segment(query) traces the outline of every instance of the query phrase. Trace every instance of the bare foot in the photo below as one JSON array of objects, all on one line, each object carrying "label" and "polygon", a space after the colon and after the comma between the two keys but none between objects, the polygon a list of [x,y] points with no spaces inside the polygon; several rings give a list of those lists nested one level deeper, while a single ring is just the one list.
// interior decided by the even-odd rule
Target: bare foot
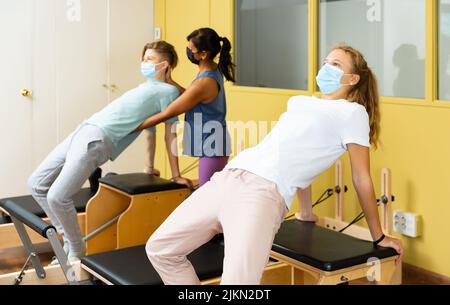
[{"label": "bare foot", "polygon": [[303,215],[302,214],[297,212],[295,215],[295,218],[298,220],[305,222],[314,222],[314,223],[318,222],[319,219],[318,218],[315,214]]}]

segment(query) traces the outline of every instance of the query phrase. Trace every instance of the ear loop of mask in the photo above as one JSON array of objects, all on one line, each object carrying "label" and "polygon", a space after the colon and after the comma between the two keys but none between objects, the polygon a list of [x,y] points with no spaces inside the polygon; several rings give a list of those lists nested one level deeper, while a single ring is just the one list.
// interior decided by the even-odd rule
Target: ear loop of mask
[{"label": "ear loop of mask", "polygon": [[166,60],[163,61],[157,64],[155,64],[155,67],[167,62]]},{"label": "ear loop of mask", "polygon": [[[341,86],[353,86],[353,81],[349,81],[351,82],[348,84],[341,84]],[[344,73],[342,76],[348,75],[352,75],[352,76],[356,74],[348,74]],[[342,80],[342,77],[341,78]]]},{"label": "ear loop of mask", "polygon": [[[341,84],[341,86],[353,86],[353,82],[351,80],[349,84]],[[352,75],[352,76],[356,74],[352,73],[352,74],[347,73],[343,73],[341,77],[341,80],[343,76],[348,75]],[[335,69],[338,69],[342,71],[343,70],[336,67]],[[328,63],[327,63],[325,64],[332,65]]]},{"label": "ear loop of mask", "polygon": [[161,64],[167,63],[167,67],[164,69],[159,70],[160,73],[166,69],[166,68],[168,69],[170,68],[168,63],[167,60],[165,60],[157,64],[155,64],[155,68],[156,70],[156,66],[163,65]]}]

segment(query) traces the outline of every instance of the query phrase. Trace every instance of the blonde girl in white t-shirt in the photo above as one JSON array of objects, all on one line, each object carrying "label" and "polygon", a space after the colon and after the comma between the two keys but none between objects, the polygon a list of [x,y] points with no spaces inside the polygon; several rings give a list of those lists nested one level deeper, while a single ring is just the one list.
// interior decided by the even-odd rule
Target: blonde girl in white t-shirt
[{"label": "blonde girl in white t-shirt", "polygon": [[311,211],[311,184],[315,178],[332,165],[348,150],[350,157],[353,181],[373,239],[375,244],[385,247],[393,247],[401,256],[403,251],[400,241],[383,235],[378,213],[376,199],[370,172],[369,147],[377,145],[380,127],[379,101],[377,81],[360,52],[348,46],[339,46],[329,54],[317,76],[317,83],[323,94],[321,98],[300,96],[291,98],[287,109],[269,135],[256,146],[239,153],[223,171],[216,173],[209,182],[199,189],[177,208],[148,240],[146,249],[149,259],[163,280],[165,284],[200,284],[199,279],[186,256],[219,233],[224,232],[225,254],[221,284],[259,284],[264,269],[267,263],[274,238],[295,196],[300,200],[300,211],[296,216],[303,221],[312,221],[316,219]]}]

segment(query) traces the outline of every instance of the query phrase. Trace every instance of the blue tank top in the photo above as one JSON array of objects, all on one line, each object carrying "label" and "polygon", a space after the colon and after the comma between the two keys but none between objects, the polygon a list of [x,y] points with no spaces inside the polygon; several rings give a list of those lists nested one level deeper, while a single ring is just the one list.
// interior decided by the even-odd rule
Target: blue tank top
[{"label": "blue tank top", "polygon": [[184,155],[195,157],[218,157],[229,156],[231,152],[230,136],[227,129],[226,118],[226,114],[227,110],[223,76],[218,69],[214,71],[207,71],[198,75],[195,80],[205,77],[210,77],[216,80],[219,87],[219,92],[216,98],[208,104],[200,103],[185,113],[185,122],[183,140],[183,151]]}]

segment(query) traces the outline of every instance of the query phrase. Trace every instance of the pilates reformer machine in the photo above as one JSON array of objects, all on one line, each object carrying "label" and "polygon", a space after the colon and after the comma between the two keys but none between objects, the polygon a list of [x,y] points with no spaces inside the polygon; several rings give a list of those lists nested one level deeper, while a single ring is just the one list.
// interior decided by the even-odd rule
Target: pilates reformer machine
[{"label": "pilates reformer machine", "polygon": [[[170,214],[191,192],[183,186],[152,175],[138,173],[122,175],[108,175],[100,180],[98,191],[93,197],[91,189],[83,189],[75,196],[74,200],[77,207],[79,224],[84,234],[88,254],[114,249],[124,248],[145,243],[149,237]],[[0,275],[0,284],[76,284],[89,279],[89,274],[80,268],[80,262],[69,265],[60,241],[53,226],[49,225],[48,220],[40,217],[43,213],[31,196],[24,196],[0,200],[0,209],[13,223],[0,225],[0,231],[4,230],[2,238],[8,239],[5,233],[11,233],[11,226],[16,229],[16,234],[22,243],[28,257],[21,271],[16,273]],[[43,267],[36,250],[35,243],[48,242],[60,264]],[[34,268],[26,270],[31,263]],[[15,246],[15,241],[8,243]]]},{"label": "pilates reformer machine", "polygon": [[[5,204],[7,201],[11,201],[31,213],[49,222],[45,213],[31,195],[22,196],[0,199],[0,250],[10,249],[24,246],[11,218],[5,210],[1,208],[1,204]],[[75,208],[77,212],[78,220],[83,235],[84,233],[85,225],[85,212],[86,206],[91,197],[95,195],[99,187],[98,182],[102,175],[102,169],[98,168],[89,178],[89,186],[80,190],[73,198]],[[30,229],[26,229],[33,244],[39,244],[48,243],[48,240],[37,233]],[[106,175],[112,175],[116,173],[109,173]]]},{"label": "pilates reformer machine", "polygon": [[[60,281],[61,279],[66,280],[61,271],[59,266],[55,266],[43,267],[39,259],[37,249],[47,253],[49,247],[58,246],[56,242],[57,236],[55,228],[47,224],[50,222],[45,213],[31,195],[0,199],[0,249],[3,253],[20,248],[22,247],[28,257],[20,272],[9,274],[0,274],[0,284],[21,284],[26,273],[33,273],[32,271],[26,271],[30,264],[34,267],[34,281],[39,279],[39,283],[46,284]],[[101,176],[102,169],[99,168],[89,177],[90,187],[81,189],[73,198],[77,213],[78,222],[83,235],[85,228],[85,211],[88,201],[94,196],[98,189],[98,180]],[[62,254],[59,250],[53,250],[56,258]],[[29,275],[25,283],[33,283]],[[60,260],[64,260],[63,256]]]},{"label": "pilates reformer machine", "polygon": [[[288,220],[284,222],[275,238],[271,253],[271,257],[290,266],[292,279],[292,284],[345,284],[358,279],[365,279],[378,284],[401,284],[402,278],[402,269],[400,261],[396,262],[399,257],[395,249],[373,246],[372,239],[368,228],[356,225],[364,216],[362,212],[350,223],[343,221],[344,203],[344,194],[347,189],[343,182],[343,162],[339,160],[335,166],[335,172],[336,186],[334,190],[327,190],[327,193],[336,193],[335,218],[319,217],[319,222],[315,224],[302,222],[295,220]],[[396,199],[391,193],[391,174],[389,169],[383,168],[381,174],[381,197],[377,203],[382,206],[381,221],[383,232],[386,236],[391,236],[392,202]]]},{"label": "pilates reformer machine", "polygon": [[[22,208],[12,200],[0,201],[0,206],[12,219],[29,257],[26,266],[30,261],[34,269],[6,275],[0,275],[0,284],[76,284],[88,280],[111,285],[161,285],[162,281],[146,256],[145,245],[148,238],[178,205],[190,194],[189,190],[179,185],[161,178],[145,174],[129,174],[105,177],[101,179],[98,191],[87,203],[84,222],[87,256],[80,261],[69,265],[53,227],[36,215]],[[263,275],[261,284],[343,284],[366,277],[379,284],[401,284],[401,264],[394,264],[399,255],[391,248],[374,247],[368,229],[343,221],[344,195],[346,187],[343,182],[343,165],[339,160],[336,164],[336,187],[328,193],[336,193],[336,218],[322,217],[317,224],[288,220],[284,222],[275,238],[269,261]],[[203,285],[219,284],[223,266],[224,250],[223,238],[219,235],[193,252],[189,257]],[[24,226],[49,241],[60,263],[56,266],[42,267]],[[391,208],[392,200],[389,170],[383,168],[381,198],[383,232],[390,236]]]}]

